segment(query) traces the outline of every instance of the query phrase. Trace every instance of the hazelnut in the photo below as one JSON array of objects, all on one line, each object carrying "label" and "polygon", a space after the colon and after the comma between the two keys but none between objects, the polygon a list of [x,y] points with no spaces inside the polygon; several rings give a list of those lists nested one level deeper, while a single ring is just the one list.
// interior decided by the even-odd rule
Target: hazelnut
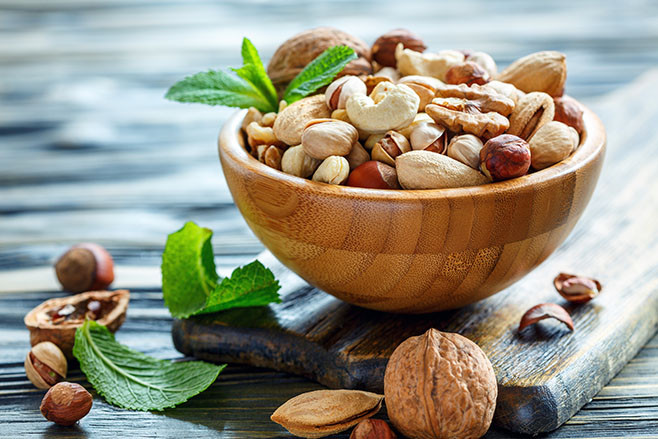
[{"label": "hazelnut", "polygon": [[67,372],[67,361],[65,356],[61,349],[51,342],[46,341],[36,344],[32,348],[26,357],[24,364],[28,379],[39,389],[47,389],[66,378]]},{"label": "hazelnut", "polygon": [[56,276],[64,289],[76,293],[91,290],[102,290],[107,288],[114,280],[113,262],[111,255],[102,246],[92,243],[82,243],[72,247],[59,258],[55,265]]},{"label": "hazelnut", "polygon": [[488,73],[490,77],[495,77],[497,73],[497,66],[494,59],[488,54],[484,52],[474,52],[466,54],[466,61],[472,62],[477,64],[481,67]]},{"label": "hazelnut", "polygon": [[417,126],[411,131],[410,138],[410,143],[413,150],[425,150],[442,154],[446,151],[447,143],[447,132],[445,128],[434,123],[424,123]]},{"label": "hazelnut", "polygon": [[386,421],[379,419],[365,419],[357,424],[350,435],[349,439],[396,439],[397,437],[391,429]]},{"label": "hazelnut", "polygon": [[474,343],[461,335],[453,333],[443,333],[435,329],[429,329],[425,334],[407,339],[395,349],[386,368],[384,382],[385,399],[390,420],[399,432],[406,437],[417,438],[479,438],[486,433],[491,423],[496,405],[497,383],[492,365],[482,350]]},{"label": "hazelnut", "polygon": [[395,166],[395,158],[398,156],[411,150],[409,142],[405,136],[395,131],[388,131],[374,146],[372,150],[372,156],[373,160],[381,161],[391,166]]},{"label": "hazelnut", "polygon": [[347,182],[347,186],[377,189],[400,189],[395,168],[381,162],[372,160],[365,162],[353,170],[350,174]]},{"label": "hazelnut", "polygon": [[453,137],[448,145],[447,152],[448,157],[452,158],[461,162],[474,169],[479,169],[479,162],[480,152],[483,146],[482,140],[475,136],[470,134],[465,134],[463,135]]},{"label": "hazelnut", "polygon": [[76,383],[64,382],[60,382],[49,389],[41,402],[40,411],[45,418],[60,425],[69,426],[74,424],[79,420],[88,414],[92,406],[92,396],[85,388]]},{"label": "hazelnut", "polygon": [[554,120],[565,124],[575,129],[580,136],[584,130],[583,111],[579,103],[573,99],[567,96],[562,96],[554,99],[555,109]]},{"label": "hazelnut", "polygon": [[357,142],[359,135],[357,129],[349,123],[334,119],[316,119],[310,121],[306,126],[302,135],[301,143],[305,153],[311,157],[316,159],[323,160],[331,156],[344,156],[349,154],[355,142]]},{"label": "hazelnut", "polygon": [[362,80],[355,76],[343,76],[333,81],[328,87],[325,93],[326,104],[332,112],[335,110],[345,108],[345,104],[348,98],[355,94],[361,94],[365,95],[367,90],[366,85]]},{"label": "hazelnut", "polygon": [[312,180],[319,182],[338,185],[345,183],[348,178],[350,170],[349,163],[344,157],[338,156],[331,156],[324,159],[313,175]]},{"label": "hazelnut", "polygon": [[465,63],[451,67],[445,74],[445,82],[449,84],[466,84],[470,86],[474,84],[483,85],[489,81],[490,77],[489,73],[477,63],[469,61],[466,61]]},{"label": "hazelnut", "polygon": [[505,180],[522,176],[528,172],[531,162],[531,155],[529,146],[527,142],[519,137],[507,134],[503,134],[488,140],[480,152],[480,169],[486,176],[495,181]]},{"label": "hazelnut", "polygon": [[425,52],[426,46],[419,36],[405,29],[395,29],[380,36],[374,43],[371,49],[372,59],[382,66],[389,67],[396,67],[396,62],[395,51],[398,43],[402,43],[403,47],[418,52]]}]

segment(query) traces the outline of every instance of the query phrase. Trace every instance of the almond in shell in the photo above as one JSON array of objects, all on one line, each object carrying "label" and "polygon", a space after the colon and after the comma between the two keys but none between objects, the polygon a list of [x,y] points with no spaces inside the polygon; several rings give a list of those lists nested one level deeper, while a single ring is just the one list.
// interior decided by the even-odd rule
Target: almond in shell
[{"label": "almond in shell", "polygon": [[376,414],[382,407],[383,395],[357,390],[319,390],[301,394],[289,400],[278,408],[271,416],[271,420],[283,426],[293,435],[308,438],[318,438],[341,432]]}]

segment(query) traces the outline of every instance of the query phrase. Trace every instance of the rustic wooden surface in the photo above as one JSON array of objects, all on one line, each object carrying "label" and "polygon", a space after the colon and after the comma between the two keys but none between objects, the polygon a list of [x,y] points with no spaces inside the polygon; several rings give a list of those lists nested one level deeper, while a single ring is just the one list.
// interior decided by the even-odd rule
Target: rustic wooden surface
[{"label": "rustic wooden surface", "polygon": [[[214,230],[216,261],[223,272],[252,258],[263,249],[234,209],[219,168],[215,145],[218,128],[233,110],[171,103],[161,99],[167,86],[183,76],[213,66],[238,66],[241,36],[249,36],[267,60],[281,40],[309,26],[332,24],[372,41],[382,30],[405,25],[422,34],[431,48],[473,47],[488,51],[503,65],[528,52],[549,48],[567,52],[569,66],[568,93],[590,105],[607,126],[610,151],[596,197],[645,221],[630,229],[623,217],[603,218],[596,230],[577,228],[555,256],[577,261],[577,267],[598,275],[596,267],[621,249],[637,255],[635,263],[617,269],[634,277],[641,288],[656,288],[656,266],[636,252],[655,242],[657,128],[656,73],[641,74],[658,65],[658,3],[647,1],[618,2],[582,1],[492,3],[480,1],[450,3],[374,1],[329,3],[294,0],[281,4],[167,0],[92,2],[88,0],[0,0],[0,307],[0,437],[287,437],[282,429],[269,421],[269,414],[287,398],[320,386],[304,378],[265,370],[230,366],[209,390],[176,409],[161,413],[130,412],[109,406],[97,397],[91,414],[76,428],[66,429],[48,425],[37,412],[42,393],[27,383],[22,364],[28,345],[27,331],[22,324],[24,314],[43,300],[59,295],[49,264],[70,244],[88,239],[106,245],[118,262],[116,287],[132,287],[132,302],[127,319],[117,336],[121,342],[161,358],[181,358],[171,342],[171,321],[158,293],[160,253],[167,234],[191,219]],[[567,423],[546,438],[658,437],[658,338],[654,337],[625,368]],[[583,236],[600,247],[594,254],[581,255],[573,243]],[[605,183],[605,176],[635,176],[628,184]],[[506,438],[518,436],[495,428],[486,437]],[[582,221],[603,213],[588,208]],[[89,386],[75,368],[71,378]],[[640,194],[644,205],[632,202]]]},{"label": "rustic wooden surface", "polygon": [[544,261],[569,235],[589,202],[599,177],[605,154],[605,131],[597,116],[585,107],[583,116],[584,128],[579,148],[564,161],[541,172],[494,184],[437,191],[417,190],[384,191],[318,183],[282,173],[258,162],[242,146],[240,128],[245,111],[238,112],[225,123],[219,138],[219,151],[223,172],[235,203],[253,232],[276,258],[310,284],[352,304],[380,311],[407,313],[427,313],[459,308],[490,296],[512,284]]}]

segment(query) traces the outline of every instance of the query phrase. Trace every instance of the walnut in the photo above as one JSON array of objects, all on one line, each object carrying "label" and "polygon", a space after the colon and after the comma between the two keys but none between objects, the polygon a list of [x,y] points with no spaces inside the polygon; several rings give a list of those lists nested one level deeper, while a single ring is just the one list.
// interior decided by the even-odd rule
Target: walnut
[{"label": "walnut", "polygon": [[441,332],[430,328],[424,335],[409,338],[397,347],[392,355],[386,368],[384,386],[387,409],[390,420],[402,435],[419,439],[442,438],[479,438],[485,434],[491,423],[496,405],[497,389],[496,378],[491,364],[482,350],[473,342],[458,334]]},{"label": "walnut", "polygon": [[496,112],[491,111],[487,112],[482,112],[480,108],[480,102],[457,98],[435,98],[432,103],[426,106],[425,111],[436,123],[445,127],[454,133],[469,133],[486,139],[498,136],[506,131],[509,126],[509,122],[507,118]]},{"label": "walnut", "polygon": [[460,84],[456,85],[439,83],[435,89],[435,96],[446,98],[461,98],[477,102],[477,107],[483,112],[488,112],[493,111],[501,114],[506,117],[511,114],[515,107],[515,103],[511,98],[507,97],[491,88],[475,84],[469,87],[465,84]]},{"label": "walnut", "polygon": [[372,73],[370,49],[365,42],[345,32],[329,27],[321,27],[302,32],[285,41],[275,52],[268,65],[267,72],[275,86],[279,89],[284,89],[291,80],[308,64],[325,50],[337,45],[345,45],[354,49],[359,58],[349,63],[339,75],[367,75]]}]

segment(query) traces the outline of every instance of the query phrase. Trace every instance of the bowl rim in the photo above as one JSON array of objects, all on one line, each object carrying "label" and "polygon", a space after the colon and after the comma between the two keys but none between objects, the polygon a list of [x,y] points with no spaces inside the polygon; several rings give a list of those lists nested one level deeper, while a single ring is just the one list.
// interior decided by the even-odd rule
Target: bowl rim
[{"label": "bowl rim", "polygon": [[566,159],[550,167],[517,178],[475,186],[453,188],[408,190],[372,189],[322,183],[299,177],[279,171],[260,162],[247,152],[239,140],[241,124],[247,110],[238,110],[226,121],[221,129],[218,141],[220,160],[227,158],[243,166],[245,170],[266,178],[277,180],[300,189],[331,196],[336,196],[375,200],[397,199],[403,200],[433,199],[438,197],[447,198],[472,197],[487,196],[494,193],[531,189],[559,181],[565,176],[585,167],[600,155],[606,145],[606,135],[604,126],[596,114],[584,105],[579,102],[583,110],[584,129],[581,135],[581,143],[575,152]]}]

